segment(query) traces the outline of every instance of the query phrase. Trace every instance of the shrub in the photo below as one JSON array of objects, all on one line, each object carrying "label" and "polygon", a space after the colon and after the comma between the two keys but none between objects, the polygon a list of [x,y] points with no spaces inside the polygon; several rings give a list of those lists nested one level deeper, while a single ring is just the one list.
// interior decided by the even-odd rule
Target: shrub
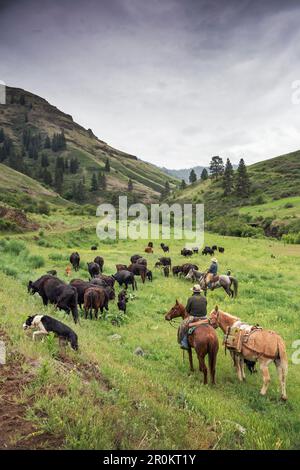
[{"label": "shrub", "polygon": [[286,203],[284,206],[284,208],[289,209],[289,208],[293,208],[295,206],[291,203]]},{"label": "shrub", "polygon": [[62,254],[58,253],[50,253],[48,256],[49,259],[55,261],[62,261],[64,258]]},{"label": "shrub", "polygon": [[16,240],[10,240],[6,245],[6,251],[10,253],[15,255],[19,255],[22,251],[27,253],[27,250],[25,245],[23,242]]},{"label": "shrub", "polygon": [[28,257],[28,264],[31,268],[35,269],[43,267],[45,264],[44,258],[42,256],[38,255],[33,255]]}]

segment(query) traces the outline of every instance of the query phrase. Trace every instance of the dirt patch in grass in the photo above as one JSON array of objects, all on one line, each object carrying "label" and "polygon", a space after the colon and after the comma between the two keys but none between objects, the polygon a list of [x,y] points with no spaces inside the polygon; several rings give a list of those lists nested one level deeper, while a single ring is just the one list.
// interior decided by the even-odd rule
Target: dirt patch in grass
[{"label": "dirt patch in grass", "polygon": [[65,371],[69,372],[74,371],[79,375],[83,382],[89,383],[94,380],[98,383],[103,390],[107,391],[111,389],[112,387],[109,381],[101,372],[98,364],[93,362],[87,363],[81,363],[73,361],[72,359],[62,354],[61,354],[57,362],[59,366]]},{"label": "dirt patch in grass", "polygon": [[[33,401],[29,398],[26,404],[22,400],[22,392],[27,385],[31,382],[34,377],[37,364],[26,361],[25,357],[18,353],[13,351],[8,354],[7,365],[0,365],[0,449],[16,450],[25,449],[59,449],[63,443],[62,437],[58,437],[50,434],[42,430],[35,424],[26,419],[26,413],[32,402]],[[0,329],[0,338],[8,344],[9,339],[6,333]],[[31,367],[29,372],[27,367],[23,367],[29,364]]]}]

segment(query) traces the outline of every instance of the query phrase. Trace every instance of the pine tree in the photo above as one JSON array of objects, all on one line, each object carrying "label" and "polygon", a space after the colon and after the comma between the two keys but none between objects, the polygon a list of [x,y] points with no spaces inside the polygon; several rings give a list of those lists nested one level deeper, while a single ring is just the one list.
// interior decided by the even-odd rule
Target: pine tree
[{"label": "pine tree", "polygon": [[79,203],[83,203],[85,200],[85,187],[82,181],[80,181],[77,186],[74,183],[73,188],[73,193],[72,195],[75,201]]},{"label": "pine tree", "polygon": [[132,192],[133,190],[133,183],[131,179],[129,179],[128,182],[128,192]]},{"label": "pine tree", "polygon": [[244,158],[242,158],[239,163],[237,171],[235,188],[236,194],[240,197],[245,197],[249,195],[250,191],[250,182],[245,163],[243,159]]},{"label": "pine tree", "polygon": [[186,187],[187,186],[185,181],[183,178],[180,185],[180,189],[184,190]]},{"label": "pine tree", "polygon": [[48,149],[51,148],[51,141],[49,136],[47,135],[45,139],[44,146],[44,148]]},{"label": "pine tree", "polygon": [[79,162],[77,158],[75,157],[73,158],[72,156],[70,163],[70,173],[75,174],[76,174],[79,168]]},{"label": "pine tree", "polygon": [[44,169],[45,168],[49,166],[49,160],[47,154],[43,153],[42,154],[41,161],[41,165]]},{"label": "pine tree", "polygon": [[234,182],[234,174],[232,165],[228,157],[227,159],[224,172],[223,179],[224,195],[229,195],[232,193]]},{"label": "pine tree", "polygon": [[53,181],[51,172],[46,168],[44,171],[43,176],[43,180],[46,185],[51,186]]},{"label": "pine tree", "polygon": [[208,179],[208,172],[206,168],[204,168],[201,173],[201,180],[204,181]]},{"label": "pine tree", "polygon": [[224,171],[224,166],[222,158],[218,156],[214,156],[211,161],[210,164],[210,171],[211,175],[217,179],[218,179],[218,177],[222,175]]},{"label": "pine tree", "polygon": [[94,172],[92,176],[91,187],[91,191],[94,192],[98,190],[98,181],[95,173]]},{"label": "pine tree", "polygon": [[194,170],[195,169],[192,169],[189,176],[189,182],[192,184],[196,182],[197,180],[197,176]]},{"label": "pine tree", "polygon": [[107,185],[106,182],[106,178],[105,174],[104,174],[100,172],[98,176],[98,185],[99,189],[104,190],[106,190]]},{"label": "pine tree", "polygon": [[170,186],[169,181],[166,181],[165,184],[165,194],[166,196],[170,194]]},{"label": "pine tree", "polygon": [[106,160],[105,166],[105,170],[106,172],[110,172],[110,163],[108,157]]},{"label": "pine tree", "polygon": [[3,128],[0,128],[0,143],[3,143],[5,138],[5,134]]}]

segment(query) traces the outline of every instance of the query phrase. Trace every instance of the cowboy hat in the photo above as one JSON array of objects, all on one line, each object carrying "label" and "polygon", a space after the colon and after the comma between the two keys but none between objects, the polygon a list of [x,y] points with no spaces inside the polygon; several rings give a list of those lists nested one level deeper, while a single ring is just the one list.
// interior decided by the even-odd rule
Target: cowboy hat
[{"label": "cowboy hat", "polygon": [[217,262],[217,259],[216,258],[212,258],[211,261],[213,262]]},{"label": "cowboy hat", "polygon": [[190,291],[201,293],[202,291],[202,290],[199,284],[194,285],[190,290],[192,290]]}]

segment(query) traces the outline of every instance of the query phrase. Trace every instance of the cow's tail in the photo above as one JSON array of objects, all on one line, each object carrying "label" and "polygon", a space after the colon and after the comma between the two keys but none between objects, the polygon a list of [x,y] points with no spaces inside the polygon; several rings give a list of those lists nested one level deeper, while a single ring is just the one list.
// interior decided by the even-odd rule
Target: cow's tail
[{"label": "cow's tail", "polygon": [[230,279],[233,285],[234,291],[234,297],[237,297],[238,291],[238,280],[235,278],[231,276],[229,276]]}]

